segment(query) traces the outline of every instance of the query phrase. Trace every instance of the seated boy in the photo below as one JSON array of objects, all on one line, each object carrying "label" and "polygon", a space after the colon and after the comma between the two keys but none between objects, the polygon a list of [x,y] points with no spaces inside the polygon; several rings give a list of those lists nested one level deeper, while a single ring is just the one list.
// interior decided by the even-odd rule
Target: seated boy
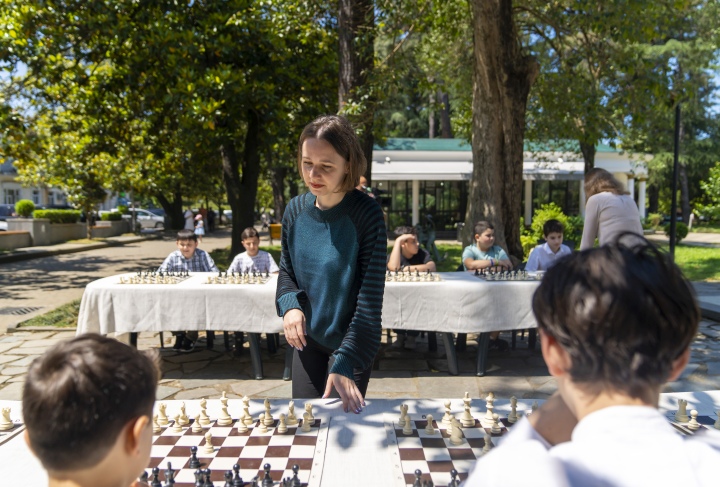
[{"label": "seated boy", "polygon": [[271,254],[265,251],[259,249],[260,237],[256,229],[252,227],[248,227],[241,233],[241,241],[246,251],[239,254],[234,258],[228,269],[228,272],[245,273],[254,272],[267,273],[265,272],[278,273],[279,269]]},{"label": "seated boy", "polygon": [[[572,254],[548,270],[533,298],[533,309],[539,326],[542,352],[549,371],[557,380],[558,392],[527,418],[517,424],[505,442],[480,460],[465,485],[469,487],[519,485],[625,486],[680,485],[704,486],[719,485],[716,466],[720,464],[720,437],[707,429],[692,436],[680,436],[657,408],[661,387],[681,374],[690,357],[689,346],[696,334],[700,315],[691,286],[670,259],[640,237],[625,235],[617,244]],[[515,468],[520,460],[522,468]]]},{"label": "seated boy", "polygon": [[26,427],[25,439],[29,447],[47,471],[50,486],[94,487],[98,485],[133,486],[149,463],[152,441],[152,416],[158,377],[158,368],[151,356],[110,338],[94,334],[85,334],[54,346],[31,364],[23,390],[22,411]]},{"label": "seated boy", "polygon": [[[388,257],[387,262],[387,270],[391,271],[410,272],[436,272],[436,266],[430,255],[426,250],[421,248],[417,237],[416,228],[408,226],[403,226],[395,229],[394,233],[397,235],[391,253]],[[397,335],[397,339],[392,345],[393,348],[415,349],[417,337],[420,331],[396,329],[394,331]]]},{"label": "seated boy", "polygon": [[547,270],[553,265],[562,257],[571,254],[572,250],[567,246],[563,244],[563,233],[564,229],[562,225],[558,220],[550,219],[543,226],[543,232],[546,242],[537,246],[532,250],[525,268],[526,271],[534,272],[540,270]]},{"label": "seated boy", "polygon": [[[170,272],[188,271],[191,272],[219,272],[213,260],[208,253],[198,248],[198,236],[191,230],[184,229],[179,231],[176,238],[176,244],[178,249],[169,254],[157,271]],[[173,349],[182,352],[189,352],[193,350],[199,333],[195,331],[182,332],[176,331],[172,333],[175,335],[176,339]]]}]

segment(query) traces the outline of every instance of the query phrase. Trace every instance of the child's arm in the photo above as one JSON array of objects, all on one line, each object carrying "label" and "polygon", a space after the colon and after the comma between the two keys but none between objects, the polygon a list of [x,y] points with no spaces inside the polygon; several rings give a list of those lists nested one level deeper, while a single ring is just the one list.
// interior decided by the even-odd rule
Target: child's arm
[{"label": "child's arm", "polygon": [[399,236],[396,238],[389,258],[387,262],[387,270],[394,271],[400,270],[401,260],[401,252],[402,244],[409,239],[415,237],[411,234],[405,234]]},{"label": "child's arm", "polygon": [[525,265],[525,270],[529,272],[534,272],[538,270],[539,265],[539,253],[537,245],[531,252],[528,259],[526,266]]},{"label": "child's arm", "polygon": [[499,259],[496,264],[505,268],[508,270],[511,270],[513,266],[505,250],[500,247],[498,254]]}]

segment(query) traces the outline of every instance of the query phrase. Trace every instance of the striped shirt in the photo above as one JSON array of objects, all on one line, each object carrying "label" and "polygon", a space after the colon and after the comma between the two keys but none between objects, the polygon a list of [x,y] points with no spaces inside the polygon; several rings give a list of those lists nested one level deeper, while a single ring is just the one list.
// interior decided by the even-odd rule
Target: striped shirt
[{"label": "striped shirt", "polygon": [[208,253],[200,249],[195,249],[193,256],[189,259],[185,259],[179,249],[174,251],[164,260],[158,270],[172,272],[182,271],[201,272],[219,272],[213,260]]},{"label": "striped shirt", "polygon": [[316,197],[309,192],[291,200],[283,217],[281,240],[282,250],[276,297],[277,312],[282,318],[289,309],[301,309],[305,316],[307,333],[316,342],[335,351],[335,361],[330,371],[351,378],[355,368],[365,370],[371,366],[380,344],[382,307],[385,282],[385,266],[387,247],[387,236],[382,211],[378,203],[356,189],[347,193],[339,204],[328,210],[320,210],[315,205]]},{"label": "striped shirt", "polygon": [[272,256],[267,251],[259,250],[257,255],[251,257],[245,252],[238,254],[233,260],[227,272],[238,272],[242,273],[257,272],[265,273],[266,272],[274,273],[280,271]]}]

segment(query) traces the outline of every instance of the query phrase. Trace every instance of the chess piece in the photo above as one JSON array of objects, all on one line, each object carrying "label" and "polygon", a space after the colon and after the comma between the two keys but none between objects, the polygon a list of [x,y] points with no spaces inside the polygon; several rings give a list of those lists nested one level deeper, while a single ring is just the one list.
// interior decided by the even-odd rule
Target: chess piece
[{"label": "chess piece", "polygon": [[415,480],[413,484],[413,487],[422,487],[423,484],[421,479],[422,473],[420,469],[416,469],[414,473],[415,475]]},{"label": "chess piece", "polygon": [[451,425],[453,417],[451,413],[451,401],[447,400],[444,402],[445,412],[445,413],[441,421],[443,424],[447,425]]},{"label": "chess piece", "polygon": [[429,413],[426,417],[427,421],[427,425],[425,429],[426,434],[431,435],[435,435],[436,431],[433,425],[433,416]]},{"label": "chess piece", "polygon": [[203,448],[203,453],[208,454],[213,454],[214,452],[214,446],[212,442],[212,436],[211,432],[208,431],[205,435],[205,440],[206,440],[205,444]]},{"label": "chess piece", "polygon": [[687,400],[679,399],[678,402],[678,410],[674,416],[676,421],[683,423],[688,422],[689,418],[686,411],[687,405],[688,404]]},{"label": "chess piece", "polygon": [[458,471],[454,468],[450,470],[451,480],[447,487],[459,487],[460,485],[460,480],[456,477],[458,477]]},{"label": "chess piece", "polygon": [[179,417],[180,423],[181,426],[185,426],[189,424],[189,419],[186,413],[186,407],[184,402],[182,402],[180,408],[180,413]]},{"label": "chess piece", "polygon": [[249,404],[250,400],[246,395],[243,399],[243,413],[245,417],[244,417],[243,421],[246,425],[251,426],[254,422],[254,421],[249,411]]},{"label": "chess piece", "polygon": [[454,417],[451,426],[450,440],[451,444],[455,445],[459,445],[463,444],[462,430],[459,421]]},{"label": "chess piece", "polygon": [[153,434],[157,434],[161,433],[162,430],[158,423],[158,417],[159,416],[155,415],[153,417],[153,431],[152,429]]},{"label": "chess piece", "polygon": [[301,431],[306,432],[310,432],[311,430],[312,423],[310,418],[310,414],[306,411],[303,415],[303,419],[302,424]]},{"label": "chess piece", "polygon": [[161,426],[166,426],[170,423],[169,422],[166,412],[166,407],[167,407],[166,403],[162,402],[158,405],[158,424]]},{"label": "chess piece", "polygon": [[486,432],[484,438],[484,445],[482,451],[483,455],[484,454],[490,451],[494,446],[492,442],[490,434]]},{"label": "chess piece", "polygon": [[152,470],[152,479],[150,484],[150,487],[161,487],[161,483],[159,479],[159,475],[160,469],[157,467],[153,467]]},{"label": "chess piece", "polygon": [[491,428],[491,433],[494,434],[499,434],[502,432],[499,421],[499,416],[496,412],[493,415],[493,424]]},{"label": "chess piece", "polygon": [[462,426],[467,428],[475,426],[475,420],[472,416],[469,403],[464,404],[464,412],[460,422]]},{"label": "chess piece", "polygon": [[228,408],[227,405],[223,405],[221,409],[222,409],[221,413],[216,423],[220,426],[228,426],[232,424],[232,419],[228,412]]},{"label": "chess piece", "polygon": [[262,487],[273,487],[274,483],[270,475],[271,464],[267,463],[263,466],[264,470],[264,477],[262,483]]},{"label": "chess piece", "polygon": [[288,426],[293,426],[298,424],[298,422],[297,418],[295,414],[294,401],[290,400],[288,407],[288,414],[286,418],[286,422]]},{"label": "chess piece", "polygon": [[715,429],[719,429],[720,431],[720,410],[716,411],[716,413],[717,417],[719,418],[715,421],[714,426]]},{"label": "chess piece", "polygon": [[485,427],[492,427],[493,423],[494,406],[494,402],[495,398],[494,393],[490,392],[486,398],[486,412],[483,420],[482,421],[482,425]]},{"label": "chess piece", "polygon": [[238,432],[241,433],[245,433],[248,431],[248,427],[242,419],[241,419],[237,421],[236,426]]},{"label": "chess piece", "polygon": [[208,426],[211,422],[206,410],[207,406],[207,402],[205,398],[202,398],[200,404],[201,408],[200,417],[200,424],[204,426]]},{"label": "chess piece", "polygon": [[222,405],[227,407],[228,403],[227,393],[224,391],[223,391],[221,396],[220,401]]},{"label": "chess piece", "polygon": [[409,416],[406,415],[406,409],[405,412],[405,416],[404,421],[403,434],[407,436],[412,435],[413,431],[413,426]]},{"label": "chess piece", "polygon": [[403,403],[400,407],[400,416],[398,420],[398,426],[403,427],[405,426],[406,418],[406,413],[405,406]]},{"label": "chess piece", "polygon": [[259,417],[257,431],[260,433],[267,433],[268,429],[264,421],[265,417],[264,419],[265,414],[261,413]]},{"label": "chess piece", "polygon": [[182,425],[180,423],[180,414],[176,415],[174,419],[174,423],[172,429],[173,432],[179,433],[183,431],[182,429]]},{"label": "chess piece", "polygon": [[203,428],[201,422],[201,415],[197,415],[195,418],[191,428],[192,433],[199,433],[203,432]]},{"label": "chess piece", "polygon": [[511,411],[508,416],[508,422],[512,423],[513,424],[518,421],[517,412],[517,399],[514,395],[510,399]]},{"label": "chess piece", "polygon": [[281,413],[279,417],[279,423],[277,428],[277,432],[281,434],[282,434],[286,433],[288,429],[287,428],[285,415]]},{"label": "chess piece", "polygon": [[191,454],[189,463],[188,467],[192,469],[197,469],[200,467],[200,463],[197,457],[197,450],[198,450],[196,446],[191,446],[190,448]]},{"label": "chess piece", "polygon": [[214,487],[214,485],[211,479],[211,473],[212,473],[210,469],[205,469],[203,473],[204,473],[205,478],[205,482],[202,487]]},{"label": "chess piece", "polygon": [[538,402],[536,401],[534,401],[531,406],[531,413],[536,411],[538,408]]},{"label": "chess piece", "polygon": [[175,471],[176,470],[172,469],[171,462],[167,462],[167,467],[165,471],[165,477],[166,485],[171,485],[175,483],[174,479],[175,475]]},{"label": "chess piece", "polygon": [[687,426],[690,430],[695,431],[696,431],[700,428],[700,424],[697,420],[698,413],[697,410],[692,409],[690,415],[691,417],[689,421]]},{"label": "chess piece", "polygon": [[232,466],[234,474],[232,487],[243,487],[244,483],[242,479],[239,474],[240,468],[239,464],[234,464],[233,467]]},{"label": "chess piece", "polygon": [[274,425],[274,419],[271,412],[271,408],[270,401],[266,398],[264,403],[265,411],[265,416],[264,421],[266,426],[270,427]]},{"label": "chess piece", "polygon": [[313,406],[310,402],[305,404],[305,409],[308,415],[308,419],[309,419],[311,425],[315,423],[315,418],[313,415]]},{"label": "chess piece", "polygon": [[224,475],[225,481],[225,483],[223,487],[233,487],[232,485],[233,477],[233,473],[231,470],[227,470]]}]

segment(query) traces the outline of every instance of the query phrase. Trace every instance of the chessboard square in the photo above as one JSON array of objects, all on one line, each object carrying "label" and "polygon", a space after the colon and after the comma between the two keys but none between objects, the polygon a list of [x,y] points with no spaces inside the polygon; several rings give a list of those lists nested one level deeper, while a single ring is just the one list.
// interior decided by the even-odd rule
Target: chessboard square
[{"label": "chessboard square", "polygon": [[313,426],[309,432],[302,431],[302,429],[301,428],[297,428],[297,430],[296,435],[301,436],[317,436],[318,434],[318,428],[316,424],[315,426]]},{"label": "chessboard square", "polygon": [[291,470],[294,465],[298,466],[301,472],[304,471],[310,471],[313,465],[313,458],[304,458],[290,457],[287,459],[286,468],[287,470]]},{"label": "chessboard square", "polygon": [[430,449],[425,449],[424,452],[425,456],[425,460],[438,462],[443,461],[451,461],[451,455],[449,451],[445,448],[432,448]]},{"label": "chessboard square", "polygon": [[472,448],[479,448],[479,449],[483,448],[485,443],[484,441],[484,437],[482,438],[471,438],[467,439],[467,444]]},{"label": "chessboard square", "polygon": [[446,443],[445,439],[438,437],[431,437],[427,438],[420,438],[420,446],[424,448],[429,448],[442,449],[446,448]]},{"label": "chessboard square", "polygon": [[242,433],[238,431],[237,427],[237,423],[235,423],[232,428],[229,434],[228,435],[229,437],[240,436],[249,436],[251,435],[251,431],[248,427],[248,430]]},{"label": "chessboard square", "polygon": [[401,464],[402,472],[406,474],[409,473],[414,474],[415,470],[418,469],[423,473],[427,473],[431,471],[428,468],[428,462],[420,460],[416,460],[414,461],[402,461]]},{"label": "chessboard square", "polygon": [[245,447],[249,438],[248,436],[227,436],[222,443],[222,447]]},{"label": "chessboard square", "polygon": [[291,450],[291,446],[268,446],[265,455],[266,458],[276,458],[280,457],[287,458]]},{"label": "chessboard square", "polygon": [[315,436],[294,436],[292,442],[293,445],[315,445],[317,442],[317,437]]},{"label": "chessboard square", "polygon": [[715,421],[716,420],[709,416],[698,416],[697,419],[698,422],[703,425],[710,425],[710,426],[714,425]]},{"label": "chessboard square", "polygon": [[[176,487],[179,484],[185,484],[194,485],[195,483],[194,470],[190,469],[184,469],[186,470],[181,470],[177,472],[174,478]],[[160,478],[164,479],[164,472],[161,472]]]},{"label": "chessboard square", "polygon": [[416,436],[412,436],[408,437],[398,436],[396,439],[397,443],[400,448],[418,448],[423,446],[425,441],[428,441]]},{"label": "chessboard square", "polygon": [[450,470],[454,468],[453,462],[449,460],[444,461],[427,461],[428,470],[431,472],[447,472],[449,476]]},{"label": "chessboard square", "polygon": [[[268,444],[270,446],[289,446],[293,444],[294,438],[293,436],[283,435],[274,435],[270,440]],[[303,437],[305,439],[309,437]]]},{"label": "chessboard square", "polygon": [[248,445],[243,448],[241,454],[240,452],[239,458],[244,459],[242,458],[249,459],[262,459],[264,456],[267,449],[267,445],[262,445],[254,446]]},{"label": "chessboard square", "polygon": [[422,461],[426,460],[423,448],[400,448],[399,451],[401,461]]},{"label": "chessboard square", "polygon": [[151,455],[153,458],[157,457],[162,458],[167,456],[172,449],[174,445],[153,445],[151,451]]},{"label": "chessboard square", "polygon": [[230,433],[232,429],[232,426],[223,427],[221,426],[214,426],[209,429],[213,437],[227,437]]},{"label": "chessboard square", "polygon": [[177,436],[159,436],[153,438],[153,445],[175,445],[177,442],[179,437]]},{"label": "chessboard square", "polygon": [[184,457],[170,456],[166,457],[162,460],[160,465],[157,466],[164,471],[167,467],[169,461],[172,465],[173,469],[178,470],[188,468],[189,464],[189,454],[188,457]]},{"label": "chessboard square", "polygon": [[[416,480],[416,476],[415,476],[414,472],[412,473],[404,473],[405,480],[405,484],[408,485],[414,485]],[[428,481],[432,479],[429,473],[422,473],[421,476],[421,481],[427,482]]]},{"label": "chessboard square", "polygon": [[295,458],[313,458],[314,454],[315,447],[308,445],[291,445],[290,452],[289,456]]},{"label": "chessboard square", "polygon": [[[302,469],[298,471],[298,478],[302,484],[306,484],[309,482],[310,474],[310,470],[302,470]],[[286,469],[282,475],[282,479],[289,478],[293,478],[294,474],[292,469]]]},{"label": "chessboard square", "polygon": [[469,439],[472,438],[484,438],[485,434],[485,430],[482,428],[465,428],[464,427],[463,432],[464,437]]},{"label": "chessboard square", "polygon": [[185,458],[185,457],[189,458],[191,454],[190,447],[186,446],[180,446],[176,445],[170,450],[166,456],[168,457]]},{"label": "chessboard square", "polygon": [[207,467],[213,471],[219,471],[224,472],[228,470],[232,470],[232,467],[236,464],[238,464],[238,457],[222,456],[218,456],[210,461]]},{"label": "chessboard square", "polygon": [[460,473],[467,474],[472,471],[477,462],[477,459],[463,459],[461,460],[454,460],[453,463],[455,469]]},{"label": "chessboard square", "polygon": [[413,428],[411,434],[408,435],[404,433],[402,428],[400,429],[395,429],[396,437],[400,438],[403,437],[407,438],[412,437],[418,437],[419,435],[417,428]]},{"label": "chessboard square", "polygon": [[451,459],[456,463],[459,461],[468,460],[473,461],[477,460],[471,448],[465,448],[460,448],[452,449],[448,451]]},{"label": "chessboard square", "polygon": [[252,435],[254,436],[249,437],[247,441],[247,445],[250,446],[267,446],[270,442],[272,436],[255,436],[255,434]]},{"label": "chessboard square", "polygon": [[236,447],[227,446],[223,445],[222,447],[218,449],[216,453],[216,457],[232,457],[236,459],[239,457],[243,449],[244,448],[240,446]]},{"label": "chessboard square", "polygon": [[176,446],[186,446],[188,447],[193,446],[199,446],[204,439],[204,436],[200,435],[194,436],[186,436],[181,437],[177,439]]}]

